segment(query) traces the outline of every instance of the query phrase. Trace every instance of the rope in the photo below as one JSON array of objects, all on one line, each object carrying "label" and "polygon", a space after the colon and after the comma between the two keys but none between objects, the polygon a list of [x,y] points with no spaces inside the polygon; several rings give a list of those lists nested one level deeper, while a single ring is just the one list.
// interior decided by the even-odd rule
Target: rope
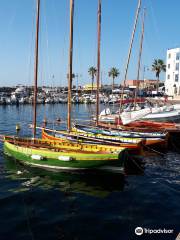
[{"label": "rope", "polygon": [[[23,207],[26,220],[28,230],[32,240],[34,240],[34,236],[31,228],[30,220],[27,207],[26,205],[23,191],[20,191],[19,193],[21,197],[23,203]],[[18,169],[17,166],[17,160],[13,158],[13,159],[15,163],[16,173]],[[5,141],[2,139],[1,138],[3,135],[0,135],[0,142],[1,141]],[[15,142],[15,139],[14,140]]]},{"label": "rope", "polygon": [[[133,156],[130,156],[128,151],[126,151],[126,153],[130,160],[139,168],[141,172],[144,172],[144,170],[141,166],[136,163],[136,161],[131,157]],[[180,191],[169,186],[163,183],[159,182],[159,184],[170,189],[172,191],[178,193],[180,193]],[[146,172],[145,175],[145,176],[150,177],[152,176]]]},{"label": "rope", "polygon": [[167,155],[154,149],[149,147],[146,145],[142,144],[144,148],[146,148],[148,151],[153,152],[159,155],[163,156]]},{"label": "rope", "polygon": [[141,172],[145,172],[144,171],[143,167],[142,169],[141,166],[137,164],[137,163],[134,159],[129,153],[130,152],[126,151],[127,157],[138,167]]},{"label": "rope", "polygon": [[[25,199],[23,193],[24,192],[20,192],[20,194],[22,198],[24,208],[24,212],[26,217],[26,220],[29,232],[32,240],[34,240],[34,236],[32,231],[29,217],[28,210],[26,206]],[[15,164],[17,168],[16,162],[15,160]]]},{"label": "rope", "polygon": [[176,143],[175,145],[172,137],[171,135],[169,138],[169,141],[175,151],[180,153],[180,149],[176,146]]}]

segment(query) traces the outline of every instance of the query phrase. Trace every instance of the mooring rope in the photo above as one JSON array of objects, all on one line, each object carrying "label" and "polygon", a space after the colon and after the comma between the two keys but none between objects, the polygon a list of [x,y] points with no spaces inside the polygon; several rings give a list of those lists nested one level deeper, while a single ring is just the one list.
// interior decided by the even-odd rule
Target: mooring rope
[{"label": "mooring rope", "polygon": [[[152,176],[146,172],[144,172],[144,169],[139,165],[138,165],[131,155],[130,155],[128,151],[126,151],[126,153],[130,160],[132,160],[134,164],[138,167],[140,171],[144,173],[145,175],[146,176],[150,178],[151,177],[152,179]],[[172,191],[178,193],[180,193],[180,191],[169,186],[165,184],[160,182],[157,180],[158,183],[163,186],[168,188]]]},{"label": "mooring rope", "polygon": [[153,152],[159,155],[163,156],[167,155],[154,149],[149,147],[146,145],[142,144],[144,148],[146,148],[148,151]]}]

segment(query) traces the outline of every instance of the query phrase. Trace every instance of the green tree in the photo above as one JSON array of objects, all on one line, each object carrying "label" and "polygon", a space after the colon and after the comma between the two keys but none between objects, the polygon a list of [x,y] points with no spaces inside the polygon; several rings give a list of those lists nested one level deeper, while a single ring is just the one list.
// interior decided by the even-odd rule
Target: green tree
[{"label": "green tree", "polygon": [[113,68],[112,67],[108,73],[109,77],[112,77],[112,90],[114,90],[114,83],[115,77],[116,79],[119,75],[120,74],[118,69],[114,67]]},{"label": "green tree", "polygon": [[160,74],[162,72],[166,72],[166,66],[163,60],[159,59],[154,59],[154,61],[152,65],[152,71],[154,71],[156,75],[157,81],[156,89],[158,93],[159,84],[159,80]]},{"label": "green tree", "polygon": [[96,68],[92,66],[92,67],[89,68],[88,72],[91,77],[92,83],[92,90],[93,92],[94,79],[96,75],[97,69]]}]

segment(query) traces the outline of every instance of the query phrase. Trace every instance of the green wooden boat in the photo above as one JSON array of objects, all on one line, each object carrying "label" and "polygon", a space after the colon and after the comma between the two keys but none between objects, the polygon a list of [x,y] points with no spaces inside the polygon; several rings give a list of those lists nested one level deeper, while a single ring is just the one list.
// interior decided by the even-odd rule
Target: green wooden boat
[{"label": "green wooden boat", "polygon": [[104,166],[114,166],[123,167],[124,163],[127,158],[127,153],[125,148],[105,146],[103,145],[94,145],[82,146],[79,144],[74,144],[74,149],[68,149],[68,143],[56,143],[54,146],[54,142],[49,140],[45,140],[25,138],[18,138],[4,137],[4,153],[18,160],[24,164],[34,166],[41,168],[52,170],[79,170],[96,168]]}]

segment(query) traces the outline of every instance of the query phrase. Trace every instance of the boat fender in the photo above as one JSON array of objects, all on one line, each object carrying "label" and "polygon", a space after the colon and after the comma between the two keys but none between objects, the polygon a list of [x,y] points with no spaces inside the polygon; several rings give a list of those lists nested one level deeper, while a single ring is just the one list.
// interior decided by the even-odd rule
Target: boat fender
[{"label": "boat fender", "polygon": [[38,161],[43,160],[43,156],[39,155],[31,155],[31,158],[34,160],[40,160]]},{"label": "boat fender", "polygon": [[72,161],[74,159],[72,157],[68,156],[60,156],[59,155],[58,160],[65,161]]},{"label": "boat fender", "polygon": [[21,130],[21,128],[20,124],[16,124],[16,130],[17,132]]}]

